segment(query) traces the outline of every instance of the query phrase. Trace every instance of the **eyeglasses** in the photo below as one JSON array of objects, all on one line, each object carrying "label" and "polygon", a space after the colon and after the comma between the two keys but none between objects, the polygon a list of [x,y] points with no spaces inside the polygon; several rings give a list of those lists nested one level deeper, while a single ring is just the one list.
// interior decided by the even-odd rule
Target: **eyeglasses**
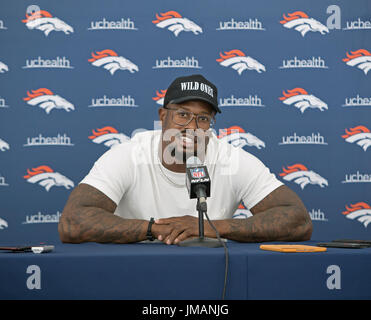
[{"label": "eyeglasses", "polygon": [[163,108],[165,109],[173,111],[172,116],[172,121],[176,124],[180,126],[185,126],[189,124],[193,119],[194,118],[196,118],[196,123],[198,128],[206,130],[210,128],[212,128],[215,123],[215,119],[211,115],[205,114],[194,114],[193,112],[187,111],[183,109],[176,109],[165,107]]}]

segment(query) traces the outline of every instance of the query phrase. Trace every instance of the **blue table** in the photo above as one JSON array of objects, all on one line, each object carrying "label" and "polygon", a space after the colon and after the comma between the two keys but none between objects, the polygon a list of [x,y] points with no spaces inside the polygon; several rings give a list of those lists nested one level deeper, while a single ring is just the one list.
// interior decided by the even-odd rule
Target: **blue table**
[{"label": "blue table", "polygon": [[[169,300],[180,299],[204,300],[221,298],[224,283],[225,257],[223,248],[195,248],[170,246],[159,243],[144,243],[123,245],[90,243],[78,244],[67,244],[57,243],[53,252],[44,254],[0,252],[0,299],[165,299]],[[327,252],[311,253],[283,253],[260,250],[258,244],[240,243],[228,241],[229,255],[229,267],[226,299],[371,299],[371,248],[355,249],[346,249],[328,248]],[[314,245],[317,241],[300,242],[300,244]]]}]

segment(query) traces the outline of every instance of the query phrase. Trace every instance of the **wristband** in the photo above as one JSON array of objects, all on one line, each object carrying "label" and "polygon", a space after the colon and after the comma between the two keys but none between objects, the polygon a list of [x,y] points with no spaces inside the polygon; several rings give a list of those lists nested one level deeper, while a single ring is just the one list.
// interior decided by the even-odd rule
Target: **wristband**
[{"label": "wristband", "polygon": [[151,230],[152,224],[154,223],[154,219],[155,218],[151,217],[149,222],[146,236],[147,240],[152,241],[154,241],[155,238],[153,236]]}]

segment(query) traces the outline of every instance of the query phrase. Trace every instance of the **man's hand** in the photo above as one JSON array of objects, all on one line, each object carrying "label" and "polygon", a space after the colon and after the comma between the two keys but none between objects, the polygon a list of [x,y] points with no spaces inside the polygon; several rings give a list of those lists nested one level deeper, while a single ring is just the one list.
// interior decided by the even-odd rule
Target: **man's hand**
[{"label": "man's hand", "polygon": [[[298,196],[290,189],[286,186],[280,186],[268,195],[251,209],[253,216],[247,219],[235,219],[213,220],[212,222],[222,238],[243,242],[289,241],[304,241],[310,239],[312,231],[312,223],[309,215],[304,205]],[[191,216],[184,216],[156,220],[152,230],[155,237],[159,240],[167,244],[176,244],[188,238],[199,236],[198,223],[198,218]],[[204,233],[205,237],[215,238],[216,234],[207,221],[204,222]]]},{"label": "man's hand", "polygon": [[152,232],[157,239],[167,244],[176,244],[188,238],[193,237],[197,237],[199,234],[198,222],[198,218],[192,216],[186,215],[188,216],[166,218],[162,219],[157,219],[152,227]]}]

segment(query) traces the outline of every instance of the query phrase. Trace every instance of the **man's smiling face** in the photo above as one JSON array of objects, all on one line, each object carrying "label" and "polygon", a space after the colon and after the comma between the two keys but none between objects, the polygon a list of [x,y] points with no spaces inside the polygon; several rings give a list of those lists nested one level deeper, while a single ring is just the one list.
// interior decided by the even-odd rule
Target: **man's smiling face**
[{"label": "man's smiling face", "polygon": [[209,103],[200,100],[191,100],[177,104],[170,103],[164,108],[159,109],[159,116],[162,123],[162,143],[164,160],[166,164],[170,165],[174,161],[178,164],[185,164],[187,158],[194,155],[204,158],[208,141],[209,127],[210,121],[212,122],[214,118],[215,112]]}]

